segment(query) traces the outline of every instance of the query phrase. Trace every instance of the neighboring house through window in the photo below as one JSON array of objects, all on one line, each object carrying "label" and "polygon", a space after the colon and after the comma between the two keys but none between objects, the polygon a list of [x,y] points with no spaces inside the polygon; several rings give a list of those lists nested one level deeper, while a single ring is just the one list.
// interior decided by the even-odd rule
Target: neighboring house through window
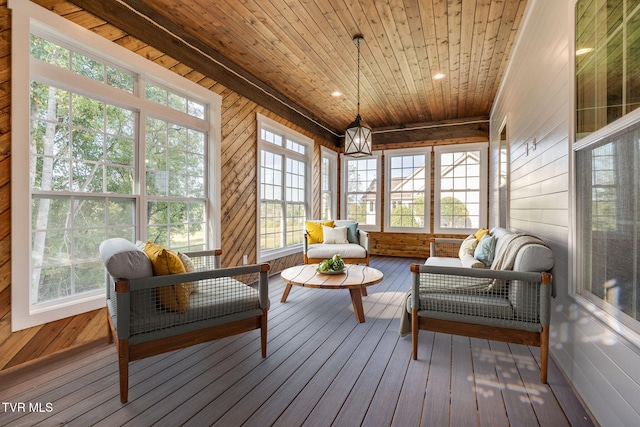
[{"label": "neighboring house through window", "polygon": [[220,179],[213,159],[217,156],[214,141],[219,139],[220,97],[201,87],[36,5],[24,1],[13,8],[12,43],[15,50],[26,55],[12,55],[12,188],[12,277],[24,279],[12,281],[12,329],[17,330],[91,310],[104,306],[105,273],[98,251],[99,244],[107,238],[120,237],[130,240],[150,240],[179,250],[201,250],[217,245],[214,236],[218,230],[219,190],[210,184]]},{"label": "neighboring house through window", "polygon": [[407,232],[426,233],[430,232],[429,214],[430,196],[429,185],[431,172],[430,153],[430,148],[421,148],[419,149],[393,150],[385,151],[385,187],[386,191],[385,200],[385,207],[386,217],[385,231],[396,232]]},{"label": "neighboring house through window", "polygon": [[304,231],[304,224],[310,211],[311,183],[311,156],[313,145],[313,140],[266,117],[258,114],[259,180],[258,232],[259,260],[261,262],[300,252]]},{"label": "neighboring house through window", "polygon": [[346,156],[342,156],[342,180],[343,184],[342,201],[342,219],[353,220],[359,223],[359,228],[368,231],[380,231],[381,227],[381,203],[381,189],[378,181],[381,177],[380,164],[380,152],[374,152],[372,156],[356,158]]},{"label": "neighboring house through window", "polygon": [[487,205],[488,182],[487,169],[488,165],[487,142],[477,144],[464,144],[449,146],[434,147],[435,157],[435,179],[434,186],[435,196],[434,211],[436,233],[467,234],[471,231],[487,226]]}]

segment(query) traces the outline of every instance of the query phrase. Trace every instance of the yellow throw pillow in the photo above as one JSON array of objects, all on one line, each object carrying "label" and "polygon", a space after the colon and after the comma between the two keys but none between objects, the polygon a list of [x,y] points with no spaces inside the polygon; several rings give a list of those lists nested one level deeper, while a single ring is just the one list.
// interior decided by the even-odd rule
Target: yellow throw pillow
[{"label": "yellow throw pillow", "polygon": [[[159,275],[180,274],[186,272],[184,265],[177,254],[161,246],[151,242],[146,242],[144,250],[152,264],[154,275],[161,276]],[[191,288],[190,284],[177,284],[157,288],[156,292],[159,304],[168,310],[182,313],[186,311],[189,305],[189,296],[191,292]]]},{"label": "yellow throw pillow", "polygon": [[485,234],[489,233],[489,230],[485,228],[480,228],[474,235],[474,236],[478,241],[482,239],[482,238]]},{"label": "yellow throw pillow", "polygon": [[308,244],[318,243],[322,243],[324,239],[323,234],[322,227],[323,225],[329,227],[334,227],[334,221],[320,222],[315,222],[307,221],[305,224],[308,236]]}]

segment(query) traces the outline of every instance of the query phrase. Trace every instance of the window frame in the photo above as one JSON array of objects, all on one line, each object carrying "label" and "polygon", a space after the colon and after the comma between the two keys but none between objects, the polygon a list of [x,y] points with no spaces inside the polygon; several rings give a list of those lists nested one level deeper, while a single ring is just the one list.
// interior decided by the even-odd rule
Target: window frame
[{"label": "window frame", "polygon": [[[139,82],[147,78],[159,81],[178,92],[208,104],[208,165],[209,173],[205,183],[206,201],[208,212],[206,237],[209,248],[220,247],[220,181],[221,100],[220,96],[132,52],[33,3],[11,0],[8,5],[12,11],[12,122],[12,176],[12,205],[11,232],[13,236],[29,236],[21,239],[13,237],[11,245],[11,267],[14,277],[31,277],[32,265],[31,249],[32,223],[31,217],[32,196],[40,194],[30,188],[29,167],[31,153],[27,142],[31,139],[30,120],[30,82],[35,78],[31,73],[45,68],[45,75],[40,75],[35,80],[63,89],[70,89],[75,93],[133,109],[137,117],[134,155],[136,159],[133,194],[126,197],[134,199],[138,208],[135,213],[135,238],[146,238],[146,227],[142,210],[147,209],[143,192],[144,179],[138,165],[144,162],[143,122],[146,116],[139,111],[140,104],[151,102],[99,83],[105,87],[97,90],[102,94],[95,94],[96,84],[79,75],[70,88],[63,87],[64,78],[54,75],[47,78],[46,72],[61,73],[56,67],[30,57],[30,34],[45,35],[47,39],[62,44],[105,63],[133,72],[138,75]],[[30,280],[12,280],[12,332],[105,307],[105,289],[92,291],[34,305],[31,300]],[[94,196],[101,193],[64,192],[64,195],[75,197]],[[168,116],[162,109],[148,109],[157,117]]]},{"label": "window frame", "polygon": [[[573,249],[571,258],[572,274],[574,286],[571,287],[571,295],[583,306],[589,311],[607,320],[612,325],[624,336],[632,341],[640,343],[640,321],[630,316],[614,305],[597,296],[585,287],[582,269],[584,251],[577,251]],[[625,115],[616,121],[593,132],[576,141],[571,148],[572,160],[572,188],[573,192],[572,205],[573,212],[572,219],[574,232],[571,238],[573,248],[580,248],[583,244],[583,237],[580,232],[579,225],[579,212],[580,206],[583,201],[579,199],[578,194],[577,157],[579,151],[587,149],[614,135],[623,132],[631,127],[640,125],[640,109],[636,109]]]},{"label": "window frame", "polygon": [[[259,113],[256,113],[257,119],[257,196],[257,205],[256,209],[257,225],[256,245],[258,262],[264,262],[290,255],[300,253],[302,246],[302,242],[273,249],[262,249],[261,244],[261,205],[262,201],[261,194],[262,182],[261,178],[262,164],[262,151],[264,150],[282,155],[285,160],[283,167],[286,163],[287,158],[305,161],[305,212],[307,220],[312,211],[312,198],[313,154],[314,140],[282,124]],[[305,147],[305,154],[303,155],[285,147],[261,140],[262,128],[282,136],[284,143],[288,139]],[[283,236],[287,236],[286,221],[286,208],[283,212]],[[282,170],[282,188],[284,193],[286,187],[286,170]],[[286,205],[286,200],[280,201]]]},{"label": "window frame", "polygon": [[[321,146],[321,177],[320,200],[320,219],[325,220],[337,220],[337,204],[338,182],[338,170],[337,166],[338,158],[338,153],[323,146]],[[329,185],[329,189],[324,189],[324,160],[328,158],[329,166],[328,177]],[[330,217],[325,218],[323,214],[325,211],[324,201],[325,203],[325,194],[328,194],[330,205],[326,210],[330,213]]]},{"label": "window frame", "polygon": [[[431,229],[430,218],[430,210],[431,190],[430,186],[432,169],[431,164],[431,157],[432,151],[431,147],[421,147],[417,148],[397,149],[385,151],[385,198],[384,196],[385,204],[384,208],[385,214],[385,231],[389,232],[408,233],[430,233]],[[415,155],[423,154],[425,156],[424,175],[424,225],[421,227],[403,227],[391,225],[392,197],[391,169],[393,157],[401,157]]]},{"label": "window frame", "polygon": [[[341,159],[341,169],[342,173],[341,182],[342,187],[341,196],[341,219],[349,219],[347,215],[347,199],[349,195],[348,190],[348,174],[347,172],[348,168],[347,163],[350,161],[360,161],[372,159],[376,160],[376,180],[379,184],[381,177],[382,169],[381,165],[382,155],[382,151],[373,151],[371,156],[355,157],[346,156],[343,154],[340,155]],[[376,189],[375,193],[376,197],[373,210],[376,216],[376,220],[374,224],[369,224],[359,223],[358,228],[364,231],[373,232],[377,232],[381,231],[381,225],[382,207],[381,198],[382,194],[381,185],[376,185]]]},{"label": "window frame", "polygon": [[[439,234],[468,234],[476,230],[480,227],[486,227],[488,215],[488,142],[477,143],[461,144],[434,147],[434,233]],[[478,227],[473,226],[466,228],[444,228],[440,226],[441,206],[441,153],[462,152],[463,151],[480,151],[480,170],[479,209],[479,222]]]}]

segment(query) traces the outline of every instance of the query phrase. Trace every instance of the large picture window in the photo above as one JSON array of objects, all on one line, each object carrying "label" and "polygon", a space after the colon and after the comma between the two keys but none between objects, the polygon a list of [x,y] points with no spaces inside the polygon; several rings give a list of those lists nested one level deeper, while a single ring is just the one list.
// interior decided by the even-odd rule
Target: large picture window
[{"label": "large picture window", "polygon": [[465,145],[435,147],[435,201],[434,205],[435,233],[447,233],[466,234],[470,231],[487,225],[487,189],[488,185],[487,168],[487,144],[463,144]]},{"label": "large picture window", "polygon": [[311,151],[313,144],[313,140],[261,115],[258,115],[259,172],[259,258],[261,262],[299,252],[303,239],[305,221],[310,210]]},{"label": "large picture window", "polygon": [[429,178],[431,173],[430,152],[425,149],[395,150],[388,151],[385,160],[386,169],[385,174],[385,187],[386,191],[385,202],[386,222],[385,231],[398,232],[415,232],[426,233],[430,232],[429,215]]},{"label": "large picture window", "polygon": [[378,182],[381,178],[380,165],[380,154],[374,152],[372,156],[368,157],[355,158],[343,156],[342,171],[343,192],[342,213],[341,218],[358,222],[360,228],[367,231],[380,231],[381,190]]},{"label": "large picture window", "polygon": [[200,250],[213,246],[212,236],[218,228],[214,220],[219,198],[209,183],[220,175],[210,164],[215,152],[213,142],[218,135],[213,126],[220,113],[220,97],[88,31],[85,37],[77,38],[78,28],[72,28],[76,37],[66,35],[71,23],[34,5],[14,9],[13,45],[30,55],[12,56],[14,102],[12,150],[12,211],[21,215],[12,217],[12,234],[26,239],[12,239],[12,270],[15,276],[30,278],[26,281],[13,281],[12,329],[17,330],[104,306],[105,275],[98,248],[103,240],[113,237],[154,242],[179,250]]}]

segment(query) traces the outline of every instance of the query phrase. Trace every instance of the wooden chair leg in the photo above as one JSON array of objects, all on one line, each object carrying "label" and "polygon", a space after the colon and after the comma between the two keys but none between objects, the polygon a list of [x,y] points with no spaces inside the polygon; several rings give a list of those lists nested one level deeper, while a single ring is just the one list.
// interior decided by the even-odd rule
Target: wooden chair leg
[{"label": "wooden chair leg", "polygon": [[[112,344],[114,341],[114,337],[112,329],[112,327],[110,319],[108,319],[107,324],[107,336],[108,344]],[[108,310],[107,308],[107,316],[110,316]]]},{"label": "wooden chair leg", "polygon": [[128,339],[119,340],[118,349],[118,360],[119,374],[120,396],[121,403],[126,403],[128,400],[128,375],[129,353]]},{"label": "wooden chair leg", "polygon": [[547,384],[548,363],[549,343],[549,326],[543,326],[543,329],[541,333],[540,351],[541,367],[541,383]]},{"label": "wooden chair leg", "polygon": [[261,317],[261,344],[262,358],[266,358],[267,354],[267,310],[263,308],[263,314]]}]

